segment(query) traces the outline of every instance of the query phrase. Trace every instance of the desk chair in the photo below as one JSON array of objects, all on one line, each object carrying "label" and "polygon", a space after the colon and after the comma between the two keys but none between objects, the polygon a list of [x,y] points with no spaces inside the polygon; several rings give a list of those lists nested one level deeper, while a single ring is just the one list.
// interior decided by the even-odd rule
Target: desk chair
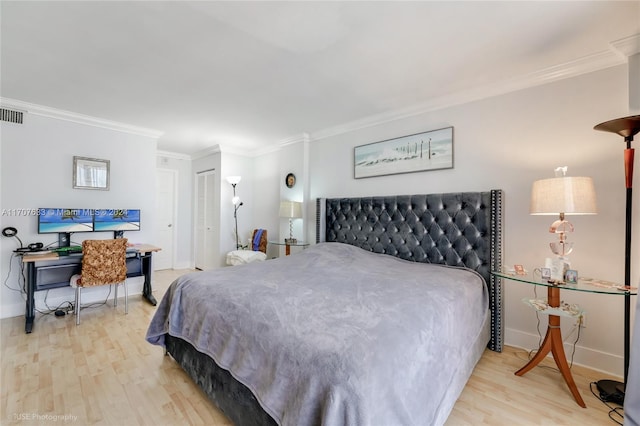
[{"label": "desk chair", "polygon": [[125,292],[125,314],[128,314],[128,295],[126,281],[127,268],[126,267],[126,256],[127,238],[104,240],[85,240],[82,244],[83,253],[81,273],[80,279],[77,282],[75,304],[76,302],[76,324],[79,325],[80,321],[81,299],[81,292],[82,288],[86,287],[115,284],[114,308],[117,306],[117,299],[118,285],[123,283]]},{"label": "desk chair", "polygon": [[263,229],[255,229],[252,234],[251,243],[251,250],[235,250],[227,254],[226,259],[227,265],[237,265],[249,263],[255,261],[262,261],[266,260],[267,238],[267,230]]}]

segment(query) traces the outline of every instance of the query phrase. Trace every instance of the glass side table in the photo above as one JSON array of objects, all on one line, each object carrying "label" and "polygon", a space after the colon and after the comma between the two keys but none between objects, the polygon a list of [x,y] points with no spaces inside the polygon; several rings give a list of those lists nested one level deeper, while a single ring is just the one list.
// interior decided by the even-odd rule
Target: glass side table
[{"label": "glass side table", "polygon": [[290,247],[293,246],[299,247],[303,247],[303,249],[310,245],[310,244],[300,240],[297,240],[295,243],[282,241],[268,241],[269,245],[270,244],[281,246],[285,246],[285,255],[288,256],[290,255]]},{"label": "glass side table", "polygon": [[579,277],[576,283],[555,283],[544,280],[530,272],[525,275],[520,275],[498,271],[492,271],[491,274],[498,278],[510,280],[532,285],[547,287],[549,312],[548,328],[543,342],[535,356],[524,366],[514,373],[518,376],[522,376],[536,366],[551,352],[556,363],[563,377],[576,401],[581,407],[587,408],[574,381],[566,359],[560,327],[560,315],[552,309],[560,309],[560,290],[565,290],[614,295],[637,295],[637,289],[627,289],[620,285],[608,281]]}]

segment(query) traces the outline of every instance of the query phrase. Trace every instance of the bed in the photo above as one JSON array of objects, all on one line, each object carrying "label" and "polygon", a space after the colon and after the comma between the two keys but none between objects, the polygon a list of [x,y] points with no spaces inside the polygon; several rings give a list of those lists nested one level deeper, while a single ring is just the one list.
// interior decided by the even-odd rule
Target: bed
[{"label": "bed", "polygon": [[217,270],[184,275],[171,284],[152,319],[146,337],[149,342],[163,347],[229,418],[237,425],[442,425],[485,349],[502,351],[502,288],[489,272],[501,264],[502,191],[494,191],[353,198],[318,199],[316,203],[316,244],[293,256]]}]

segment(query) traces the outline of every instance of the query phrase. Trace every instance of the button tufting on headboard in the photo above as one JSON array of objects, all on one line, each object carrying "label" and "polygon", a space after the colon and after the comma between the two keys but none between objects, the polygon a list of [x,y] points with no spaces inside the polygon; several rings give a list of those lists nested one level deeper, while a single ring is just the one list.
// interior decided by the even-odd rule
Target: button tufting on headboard
[{"label": "button tufting on headboard", "polygon": [[[372,197],[327,200],[327,241],[344,242],[360,246],[365,249],[380,253],[390,253],[405,259],[435,263],[445,263],[455,266],[464,266],[477,270],[488,280],[488,256],[472,256],[465,254],[477,250],[487,250],[488,242],[484,241],[490,226],[488,219],[490,215],[484,212],[490,204],[489,193],[453,193],[443,194]],[[375,235],[374,243],[367,235]]]}]

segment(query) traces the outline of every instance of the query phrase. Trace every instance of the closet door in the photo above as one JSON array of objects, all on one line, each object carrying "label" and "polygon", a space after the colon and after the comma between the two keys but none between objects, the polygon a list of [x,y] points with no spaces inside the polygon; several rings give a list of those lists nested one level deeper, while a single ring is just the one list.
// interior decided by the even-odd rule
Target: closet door
[{"label": "closet door", "polygon": [[214,251],[215,233],[214,222],[215,200],[215,170],[200,172],[196,174],[196,207],[195,230],[195,265],[196,269],[205,270],[215,268],[214,259],[215,254]]}]

